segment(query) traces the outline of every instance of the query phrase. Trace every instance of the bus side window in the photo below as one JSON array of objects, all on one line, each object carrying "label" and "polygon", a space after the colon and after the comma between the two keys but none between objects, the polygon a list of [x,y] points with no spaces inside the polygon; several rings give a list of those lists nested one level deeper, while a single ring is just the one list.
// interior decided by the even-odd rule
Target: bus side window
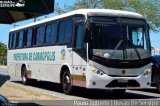
[{"label": "bus side window", "polygon": [[66,43],[70,43],[71,41],[73,29],[73,21],[71,20],[69,20],[65,22],[66,27],[64,28],[66,28],[65,31],[65,41]]},{"label": "bus side window", "polygon": [[16,48],[16,43],[17,35],[18,34],[14,33],[13,40],[12,48],[14,48],[12,49]]},{"label": "bus side window", "polygon": [[9,42],[8,46],[9,44],[8,48],[11,49],[12,48],[12,44],[13,38],[14,33],[10,33],[9,36]]},{"label": "bus side window", "polygon": [[72,34],[73,30],[72,32],[73,28],[73,21],[71,20],[68,20],[60,22],[59,26],[59,30],[58,43],[61,44],[70,43],[72,38]]},{"label": "bus side window", "polygon": [[44,44],[45,30],[45,26],[42,26],[37,28],[36,37],[36,46],[43,46]]},{"label": "bus side window", "polygon": [[84,48],[84,44],[83,39],[84,35],[83,37],[84,33],[84,29],[83,24],[76,26],[76,37],[75,48],[80,49]]},{"label": "bus side window", "polygon": [[65,39],[65,22],[63,21],[64,22],[60,22],[59,26],[59,30],[58,41],[59,44],[63,44]]},{"label": "bus side window", "polygon": [[19,32],[19,37],[18,48],[22,48],[23,46],[23,41],[24,35],[24,31],[20,31],[22,32]]},{"label": "bus side window", "polygon": [[56,24],[52,24],[51,31],[51,44],[56,44],[57,42],[57,24],[55,23]]},{"label": "bus side window", "polygon": [[54,23],[54,24],[47,25],[46,32],[46,37],[45,41],[46,45],[52,45],[56,44],[57,40],[57,24]]},{"label": "bus side window", "polygon": [[51,43],[51,38],[50,40],[51,36],[51,26],[53,25],[47,25],[46,32],[45,45],[50,45]]},{"label": "bus side window", "polygon": [[32,29],[28,29],[26,33],[26,45],[27,47],[31,47],[32,42],[32,38],[33,30]]},{"label": "bus side window", "polygon": [[18,48],[19,38],[19,32],[17,32],[16,35],[16,41],[15,48]]}]

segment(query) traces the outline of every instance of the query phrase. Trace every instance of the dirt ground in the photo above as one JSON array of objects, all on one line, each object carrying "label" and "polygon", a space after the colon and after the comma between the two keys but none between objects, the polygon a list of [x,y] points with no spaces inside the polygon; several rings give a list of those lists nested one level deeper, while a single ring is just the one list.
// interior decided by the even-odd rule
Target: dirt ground
[{"label": "dirt ground", "polygon": [[42,93],[38,91],[31,90],[26,88],[20,87],[18,85],[14,85],[9,83],[5,83],[0,89],[0,94],[6,97],[10,100],[54,100],[58,98],[59,97],[57,97],[50,95]]}]

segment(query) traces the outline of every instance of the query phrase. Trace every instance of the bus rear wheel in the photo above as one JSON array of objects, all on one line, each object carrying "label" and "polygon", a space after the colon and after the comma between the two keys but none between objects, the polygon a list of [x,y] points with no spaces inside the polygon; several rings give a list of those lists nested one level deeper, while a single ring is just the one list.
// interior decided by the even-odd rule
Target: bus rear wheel
[{"label": "bus rear wheel", "polygon": [[27,71],[25,66],[23,66],[22,69],[22,76],[21,74],[22,79],[22,83],[25,85],[27,85],[29,82],[29,80],[27,76]]},{"label": "bus rear wheel", "polygon": [[114,94],[119,95],[124,95],[126,91],[126,89],[114,89],[112,90]]},{"label": "bus rear wheel", "polygon": [[71,74],[70,74],[68,69],[67,69],[63,72],[62,79],[62,87],[65,94],[71,94],[72,90],[72,83]]}]

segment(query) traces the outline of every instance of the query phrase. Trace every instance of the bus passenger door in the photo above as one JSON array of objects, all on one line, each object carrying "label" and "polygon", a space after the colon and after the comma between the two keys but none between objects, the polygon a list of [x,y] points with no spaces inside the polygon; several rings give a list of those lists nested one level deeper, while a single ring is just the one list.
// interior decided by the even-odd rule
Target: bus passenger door
[{"label": "bus passenger door", "polygon": [[82,24],[77,24],[75,27],[75,33],[74,40],[73,55],[73,65],[74,69],[73,70],[73,74],[74,74],[78,75],[83,76],[85,72],[84,72],[85,70],[84,69],[86,65],[86,44],[84,42],[84,24],[80,23]]}]

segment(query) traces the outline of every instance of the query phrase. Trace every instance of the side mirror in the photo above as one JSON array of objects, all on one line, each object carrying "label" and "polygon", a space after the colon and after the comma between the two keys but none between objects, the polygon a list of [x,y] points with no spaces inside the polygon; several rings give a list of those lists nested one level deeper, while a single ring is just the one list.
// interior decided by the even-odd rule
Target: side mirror
[{"label": "side mirror", "polygon": [[84,38],[84,42],[87,43],[89,42],[89,29],[87,28],[85,29]]}]

